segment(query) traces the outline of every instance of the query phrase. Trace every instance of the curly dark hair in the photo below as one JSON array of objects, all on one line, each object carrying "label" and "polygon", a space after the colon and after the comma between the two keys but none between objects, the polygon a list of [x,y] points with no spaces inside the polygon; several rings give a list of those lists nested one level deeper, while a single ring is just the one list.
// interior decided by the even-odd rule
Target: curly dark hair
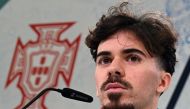
[{"label": "curly dark hair", "polygon": [[117,32],[123,30],[127,30],[131,31],[136,34],[136,36],[143,44],[150,55],[153,56],[158,57],[162,67],[163,67],[165,71],[171,73],[169,74],[173,75],[174,69],[176,62],[176,56],[175,54],[176,50],[175,45],[177,41],[177,36],[178,36],[171,22],[168,17],[163,15],[159,13],[147,13],[139,16],[134,14],[129,11],[128,7],[129,3],[125,2],[121,4],[118,7],[114,6],[109,9],[107,15],[103,15],[99,21],[97,22],[96,27],[94,30],[88,31],[90,32],[85,41],[86,45],[90,48],[91,53],[95,61],[96,61],[97,51],[97,49],[101,41],[103,41],[107,39],[112,35]]}]

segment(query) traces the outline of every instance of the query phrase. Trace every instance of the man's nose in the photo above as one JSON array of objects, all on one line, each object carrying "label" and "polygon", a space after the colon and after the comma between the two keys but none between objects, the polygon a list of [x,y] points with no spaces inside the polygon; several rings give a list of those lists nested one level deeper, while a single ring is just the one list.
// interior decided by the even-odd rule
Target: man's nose
[{"label": "man's nose", "polygon": [[115,59],[113,60],[112,61],[112,62],[109,67],[108,70],[108,74],[109,76],[116,75],[121,77],[125,76],[124,63],[123,64],[121,59]]}]

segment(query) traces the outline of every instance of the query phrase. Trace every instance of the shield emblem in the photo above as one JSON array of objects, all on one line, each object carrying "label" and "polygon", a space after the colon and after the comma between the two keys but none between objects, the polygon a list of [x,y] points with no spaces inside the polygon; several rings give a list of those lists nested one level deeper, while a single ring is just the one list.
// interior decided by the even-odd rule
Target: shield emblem
[{"label": "shield emblem", "polygon": [[27,78],[26,80],[28,84],[29,88],[32,92],[38,92],[42,89],[43,89],[47,87],[52,83],[53,73],[56,69],[56,61],[59,53],[54,51],[48,51],[44,52],[42,51],[38,51],[40,52],[31,53],[31,55],[29,57],[29,65],[28,70],[29,72],[26,78]]},{"label": "shield emblem", "polygon": [[[67,22],[63,23],[59,23],[39,24],[34,24],[30,25],[33,30],[37,33],[38,37],[36,41],[32,41],[32,40],[29,41],[25,44],[23,44],[20,38],[17,41],[17,43],[14,54],[13,59],[10,70],[8,76],[7,81],[5,86],[8,87],[18,76],[19,80],[17,86],[21,91],[22,95],[22,100],[18,106],[14,108],[17,109],[21,109],[27,101],[28,101],[32,98],[38,93],[42,90],[48,87],[56,87],[58,83],[59,77],[63,78],[67,86],[68,87],[69,87],[73,71],[73,69],[76,57],[80,42],[80,39],[81,35],[80,35],[72,42],[71,42],[66,38],[63,40],[60,39],[61,34],[68,29],[75,23],[73,22]],[[32,108],[39,109],[47,109],[47,108],[44,103],[45,99],[45,96],[41,96],[43,97],[37,101],[33,104]]]}]

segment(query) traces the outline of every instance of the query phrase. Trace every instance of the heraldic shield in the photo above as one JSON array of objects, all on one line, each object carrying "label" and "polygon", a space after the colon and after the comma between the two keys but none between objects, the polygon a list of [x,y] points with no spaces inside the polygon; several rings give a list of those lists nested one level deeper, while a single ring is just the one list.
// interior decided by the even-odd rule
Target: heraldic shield
[{"label": "heraldic shield", "polygon": [[[54,87],[58,85],[59,76],[63,78],[67,87],[69,87],[76,57],[79,46],[80,40],[81,35],[79,34],[74,41],[71,42],[66,38],[62,40],[60,38],[62,33],[63,33],[71,27],[74,23],[75,22],[64,22],[62,23],[37,24],[35,24],[31,25],[32,29],[37,33],[38,37],[36,41],[28,41],[28,43],[24,44],[22,42],[20,38],[18,39],[10,69],[7,79],[6,85],[5,86],[7,87],[14,81],[16,77],[19,77],[19,80],[17,84],[17,88],[20,89],[20,90],[22,94],[22,98],[20,104],[14,109],[19,109],[21,108],[42,90],[48,87]],[[29,108],[34,109],[47,109],[44,102],[45,100],[45,96],[43,96],[30,106]]]},{"label": "heraldic shield", "polygon": [[25,82],[23,83],[27,83],[26,87],[27,86],[29,87],[30,91],[34,91],[35,93],[41,91],[41,89],[52,86],[52,80],[54,79],[53,77],[53,73],[56,72],[57,68],[56,69],[56,64],[58,57],[59,53],[57,52],[45,51],[47,52],[39,51],[38,52],[34,53],[36,52],[31,53],[30,57],[29,55],[29,62],[31,63],[27,65],[29,65],[25,71],[30,73],[27,73]]}]

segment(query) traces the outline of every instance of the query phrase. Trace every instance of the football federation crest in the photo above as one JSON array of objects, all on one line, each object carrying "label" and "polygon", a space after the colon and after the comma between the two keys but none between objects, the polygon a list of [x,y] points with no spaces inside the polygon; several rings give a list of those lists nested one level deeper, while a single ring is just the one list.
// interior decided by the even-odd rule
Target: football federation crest
[{"label": "football federation crest", "polygon": [[[17,42],[11,65],[5,86],[8,87],[18,76],[19,78],[19,82],[18,80],[17,86],[20,90],[22,94],[22,98],[21,102],[16,108],[16,109],[20,109],[21,108],[30,100],[37,94],[42,90],[48,87],[55,87],[58,83],[58,78],[62,76],[64,80],[67,87],[69,87],[71,80],[72,75],[75,61],[77,53],[79,47],[80,39],[81,35],[78,35],[71,43],[68,39],[60,40],[60,36],[73,25],[74,25],[74,22],[68,22],[66,23],[62,23],[40,24],[35,24],[31,25],[31,28],[36,32],[38,37],[36,41],[29,41],[25,44],[22,43],[20,37],[17,41]],[[32,109],[47,109],[47,108],[44,103],[45,99],[45,96],[42,96],[40,99],[33,103],[30,107]]]}]

